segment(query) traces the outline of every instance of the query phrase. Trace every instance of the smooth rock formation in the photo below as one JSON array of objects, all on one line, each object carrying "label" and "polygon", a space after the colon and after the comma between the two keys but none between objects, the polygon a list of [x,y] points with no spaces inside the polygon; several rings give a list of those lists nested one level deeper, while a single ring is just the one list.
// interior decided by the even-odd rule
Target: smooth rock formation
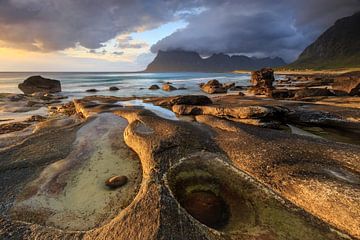
[{"label": "smooth rock formation", "polygon": [[32,76],[28,78],[24,81],[25,82],[19,84],[18,86],[20,90],[24,92],[26,94],[31,94],[39,92],[44,93],[54,93],[61,92],[61,86],[60,82],[61,81],[44,78],[40,76]]},{"label": "smooth rock formation", "polygon": [[[245,98],[233,95],[212,98],[213,105],[195,107],[200,108],[213,107],[220,116],[200,115],[195,116],[196,122],[176,121],[163,118],[149,110],[135,106],[112,109],[107,106],[125,100],[120,98],[92,96],[75,101],[76,111],[84,122],[77,126],[48,129],[12,146],[0,150],[0,177],[3,181],[0,190],[0,239],[100,239],[135,239],[210,240],[249,239],[293,240],[304,239],[335,240],[356,239],[360,237],[359,222],[360,149],[356,145],[296,135],[289,132],[255,127],[227,120],[231,114],[236,117],[251,116],[256,120],[264,118],[275,118],[283,111],[304,107],[308,109],[323,109],[340,113],[340,109],[325,105],[306,104],[294,101],[281,101]],[[115,191],[109,191],[104,186],[104,181],[108,176],[129,176],[129,182]],[[360,112],[352,109],[352,114],[344,115],[356,118]],[[235,107],[250,107],[243,111]],[[97,107],[86,107],[96,102]],[[126,188],[131,194],[122,194]],[[246,111],[255,111],[250,116]],[[125,164],[133,167],[124,169]]]}]

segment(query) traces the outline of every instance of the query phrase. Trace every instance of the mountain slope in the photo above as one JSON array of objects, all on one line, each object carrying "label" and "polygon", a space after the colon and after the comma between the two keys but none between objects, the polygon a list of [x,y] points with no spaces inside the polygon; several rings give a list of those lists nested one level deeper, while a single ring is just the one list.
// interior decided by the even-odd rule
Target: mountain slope
[{"label": "mountain slope", "polygon": [[198,53],[178,50],[174,51],[159,51],[152,63],[147,66],[146,72],[185,72],[183,71],[192,72],[225,72],[237,70],[252,70],[264,67],[276,67],[285,65],[285,62],[280,58],[251,58],[244,56],[231,56],[224,54],[214,54],[207,58],[202,58]]},{"label": "mountain slope", "polygon": [[318,69],[337,68],[360,67],[360,12],[357,13],[349,17],[347,17],[337,20],[335,24],[324,32],[318,39],[304,50],[296,61],[288,66],[291,68],[307,68]]}]

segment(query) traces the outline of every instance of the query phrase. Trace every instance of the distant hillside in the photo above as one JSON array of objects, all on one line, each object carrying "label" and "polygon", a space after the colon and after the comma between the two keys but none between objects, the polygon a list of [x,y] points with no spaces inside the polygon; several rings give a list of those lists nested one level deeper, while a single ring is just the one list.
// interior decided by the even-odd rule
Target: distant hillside
[{"label": "distant hillside", "polygon": [[159,51],[155,59],[147,67],[145,71],[148,72],[185,72],[183,71],[192,72],[225,72],[237,70],[253,70],[265,67],[275,67],[282,66],[286,64],[281,58],[251,58],[244,56],[231,56],[224,54],[214,54],[207,58],[202,58],[198,53],[185,51],[175,50],[177,51]]},{"label": "distant hillside", "polygon": [[316,41],[306,48],[296,61],[288,66],[289,68],[306,69],[322,69],[341,68],[360,67],[360,11],[354,15],[337,20],[335,24],[323,33]]}]

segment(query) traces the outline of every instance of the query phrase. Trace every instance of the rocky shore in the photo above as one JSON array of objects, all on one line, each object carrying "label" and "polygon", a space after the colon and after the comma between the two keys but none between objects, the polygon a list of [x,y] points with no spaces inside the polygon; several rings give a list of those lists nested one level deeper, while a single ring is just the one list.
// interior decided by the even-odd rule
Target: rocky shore
[{"label": "rocky shore", "polygon": [[[324,76],[288,75],[275,79],[272,69],[265,69],[253,73],[252,87],[236,86],[231,83],[212,81],[200,87],[205,95],[190,95],[170,97],[128,98],[95,95],[70,101],[54,93],[2,94],[0,98],[0,110],[14,111],[14,119],[0,122],[0,228],[0,239],[216,239],[360,239],[360,207],[360,86],[358,73]],[[15,118],[18,113],[29,113],[43,109],[45,114]],[[165,90],[174,90],[169,83]],[[157,86],[153,91],[163,91]]]}]

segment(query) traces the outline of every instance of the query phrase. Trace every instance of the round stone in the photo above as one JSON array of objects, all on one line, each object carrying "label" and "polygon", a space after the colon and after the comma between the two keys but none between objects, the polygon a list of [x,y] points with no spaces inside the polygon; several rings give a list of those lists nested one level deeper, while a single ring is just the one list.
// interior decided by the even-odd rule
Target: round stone
[{"label": "round stone", "polygon": [[120,187],[124,185],[128,182],[128,178],[125,176],[114,176],[110,178],[105,181],[105,185],[109,187],[110,188],[114,189]]}]

